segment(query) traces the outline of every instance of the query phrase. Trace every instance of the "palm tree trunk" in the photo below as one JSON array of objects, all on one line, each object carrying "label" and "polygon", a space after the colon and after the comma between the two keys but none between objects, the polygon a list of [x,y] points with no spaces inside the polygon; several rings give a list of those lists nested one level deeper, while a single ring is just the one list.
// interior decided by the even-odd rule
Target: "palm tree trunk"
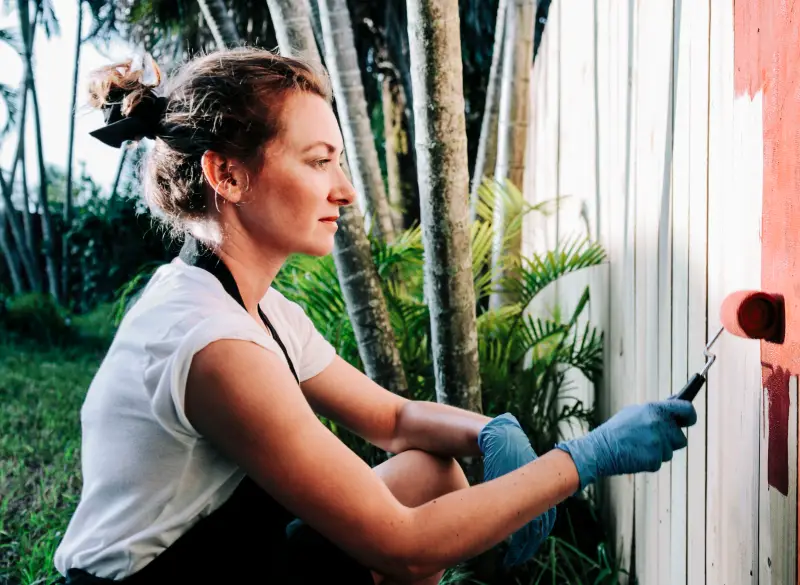
[{"label": "palm tree trunk", "polygon": [[371,127],[356,51],[349,11],[345,0],[320,0],[319,6],[325,49],[325,62],[330,73],[338,110],[341,116],[343,134],[356,190],[359,194],[368,229],[388,243],[394,240],[393,223],[380,168],[377,151]]},{"label": "palm tree trunk", "polygon": [[[310,59],[321,62],[320,55],[316,45],[315,36],[311,24],[309,0],[296,0],[292,1],[280,0],[267,0],[270,16],[275,27],[280,53],[287,56],[293,55]],[[280,21],[280,26],[274,24]]]},{"label": "palm tree trunk", "polygon": [[38,261],[37,247],[36,242],[37,235],[34,228],[33,217],[34,213],[31,209],[30,203],[29,184],[26,163],[25,152],[23,148],[20,154],[20,165],[22,170],[21,187],[23,202],[23,221],[27,246],[34,264],[36,283],[35,291],[42,292],[42,277]]},{"label": "palm tree trunk", "polygon": [[15,295],[21,294],[24,290],[20,267],[20,262],[8,238],[6,227],[6,216],[9,215],[9,211],[14,212],[3,206],[0,210],[0,249],[8,267],[11,278],[13,291]]},{"label": "palm tree trunk", "polygon": [[362,216],[357,208],[343,206],[335,239],[334,260],[343,294],[357,341],[360,355],[367,375],[379,385],[401,396],[408,396],[408,386],[388,310],[372,255],[369,241],[366,237]]},{"label": "palm tree trunk", "polygon": [[31,93],[33,114],[34,118],[36,133],[39,176],[39,199],[42,206],[42,226],[44,250],[49,292],[56,302],[60,302],[59,281],[53,241],[52,221],[47,199],[48,182],[43,154],[43,145],[40,113],[32,63],[33,37],[28,8],[28,0],[18,0],[18,8],[25,51],[25,65],[27,73],[28,87]]},{"label": "palm tree trunk", "polygon": [[224,0],[198,0],[198,3],[218,48],[223,49],[229,46],[238,44],[240,41],[240,37],[234,21],[228,9]]},{"label": "palm tree trunk", "polygon": [[[35,249],[31,243],[30,210],[24,208],[23,213],[24,226],[20,226],[19,219],[15,213],[7,212],[6,215],[11,233],[9,245],[17,248],[21,265],[31,289],[38,292],[42,290],[41,276],[36,259]],[[8,182],[0,175],[0,195],[7,210],[13,210],[12,197],[14,187],[16,180],[16,172],[19,165],[24,166],[24,146],[27,106],[27,72],[23,70],[23,90],[20,94],[20,102],[18,118],[18,134],[17,151],[13,161]]]},{"label": "palm tree trunk", "polygon": [[[522,189],[528,122],[530,74],[533,46],[534,20],[536,5],[535,0],[510,0],[507,11],[507,15],[498,128],[497,160],[495,170],[495,179],[502,183],[508,180],[518,189]],[[501,278],[504,271],[500,265],[501,259],[519,257],[521,250],[521,230],[512,241],[505,242],[508,217],[501,197],[495,201],[493,220],[494,234],[492,261],[493,276],[497,279]],[[502,291],[496,291],[490,297],[489,308],[497,308],[514,300],[512,296]]]},{"label": "palm tree trunk", "polygon": [[[399,2],[386,2],[385,20],[386,40],[387,49],[398,69],[401,84],[403,88],[405,113],[408,121],[410,144],[416,144],[413,117],[413,92],[411,86],[411,75],[409,63],[407,26],[402,26],[401,20],[404,16],[404,12]],[[416,151],[412,148],[411,153],[416,165]]]},{"label": "palm tree trunk", "polygon": [[402,112],[396,96],[400,92],[393,90],[391,77],[384,72],[381,82],[382,103],[384,126],[384,142],[387,177],[387,187],[390,206],[395,228],[398,232],[403,229],[403,214],[402,210],[403,196],[398,155],[402,130]]},{"label": "palm tree trunk", "polygon": [[422,227],[426,258],[424,263],[427,301],[430,308],[436,394],[438,401],[481,413],[482,408],[468,210],[469,181],[459,22],[458,0],[408,0],[408,30],[411,65]]},{"label": "palm tree trunk", "polygon": [[324,41],[322,31],[319,6],[318,0],[308,0],[309,13],[310,17],[311,25],[318,50],[318,54],[321,50],[324,54]]},{"label": "palm tree trunk", "polygon": [[[333,255],[348,314],[354,330],[361,359],[364,365],[366,374],[379,385],[399,395],[408,396],[408,386],[390,320],[388,308],[382,289],[361,214],[356,207],[342,207]],[[287,42],[286,49],[282,43],[280,49],[282,53],[291,55],[293,50],[320,60],[312,32],[311,15],[308,11],[304,19],[295,12],[294,18],[285,21],[280,17],[292,11],[288,8],[278,7],[273,11],[271,3],[289,4],[293,0],[270,0],[270,12],[279,42]],[[345,157],[343,164],[346,174],[351,174]],[[298,4],[293,10],[309,8],[307,4]]]},{"label": "palm tree trunk", "polygon": [[125,167],[128,153],[128,149],[124,147],[121,151],[118,166],[113,185],[111,191],[111,198],[115,197],[118,193],[120,181]]},{"label": "palm tree trunk", "polygon": [[73,194],[73,166],[74,140],[79,68],[82,42],[83,0],[77,0],[78,14],[74,62],[74,71],[72,83],[72,95],[70,113],[66,185],[65,201],[63,210],[64,230],[62,242],[62,261],[61,270],[62,280],[61,284],[62,296],[67,301],[69,293],[70,258],[68,237],[72,220]]},{"label": "palm tree trunk", "polygon": [[470,193],[470,220],[474,223],[477,213],[478,189],[485,175],[494,176],[497,148],[498,115],[500,91],[500,70],[503,57],[504,37],[508,0],[499,0],[495,29],[495,36],[484,110]]}]

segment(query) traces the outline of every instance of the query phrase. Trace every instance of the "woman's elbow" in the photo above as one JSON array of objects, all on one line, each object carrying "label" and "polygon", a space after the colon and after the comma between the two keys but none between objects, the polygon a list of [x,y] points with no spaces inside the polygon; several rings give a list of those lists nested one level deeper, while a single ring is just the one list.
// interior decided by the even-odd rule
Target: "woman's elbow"
[{"label": "woman's elbow", "polygon": [[435,567],[426,562],[422,561],[423,550],[429,548],[422,541],[418,532],[410,530],[396,529],[383,537],[374,541],[375,561],[373,569],[394,583],[414,583],[438,573],[443,567]]}]

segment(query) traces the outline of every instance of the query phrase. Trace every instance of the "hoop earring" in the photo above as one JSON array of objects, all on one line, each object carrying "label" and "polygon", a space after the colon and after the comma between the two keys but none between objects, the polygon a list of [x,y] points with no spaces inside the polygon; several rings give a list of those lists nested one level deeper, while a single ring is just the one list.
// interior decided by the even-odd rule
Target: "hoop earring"
[{"label": "hoop earring", "polygon": [[220,207],[219,209],[218,199],[219,195],[218,188],[215,188],[214,195],[215,195],[214,200],[215,206],[218,213],[220,213]]}]

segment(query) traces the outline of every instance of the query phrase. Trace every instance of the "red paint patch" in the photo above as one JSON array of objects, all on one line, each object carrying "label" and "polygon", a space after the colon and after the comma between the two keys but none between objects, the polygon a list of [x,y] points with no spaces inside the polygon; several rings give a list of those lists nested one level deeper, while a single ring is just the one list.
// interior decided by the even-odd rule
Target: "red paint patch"
[{"label": "red paint patch", "polygon": [[761,90],[763,97],[763,147],[762,276],[762,291],[784,296],[786,318],[784,344],[762,342],[761,349],[764,385],[767,389],[769,404],[769,484],[786,495],[788,484],[788,382],[790,375],[800,373],[800,268],[798,261],[800,257],[800,1],[788,2],[777,0],[734,0],[735,43],[734,48],[736,94],[753,96]]},{"label": "red paint patch", "polygon": [[789,482],[788,471],[788,460],[789,392],[789,382],[790,374],[781,368],[774,369],[766,364],[762,364],[762,378],[766,389],[769,418],[768,453],[768,484],[784,495],[788,495]]}]

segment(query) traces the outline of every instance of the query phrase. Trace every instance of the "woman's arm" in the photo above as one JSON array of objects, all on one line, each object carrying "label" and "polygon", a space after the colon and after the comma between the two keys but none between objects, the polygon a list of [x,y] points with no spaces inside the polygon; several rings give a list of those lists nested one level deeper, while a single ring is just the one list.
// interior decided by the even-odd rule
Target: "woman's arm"
[{"label": "woman's arm", "polygon": [[449,457],[480,456],[477,440],[479,431],[491,418],[454,407],[431,402],[411,401],[396,395],[383,388],[337,355],[329,366],[316,376],[302,383],[303,392],[314,411],[346,427],[364,439],[391,453],[398,453],[410,449],[417,449]]},{"label": "woman's arm", "polygon": [[444,456],[454,457],[481,456],[478,444],[478,433],[492,418],[451,406],[432,402],[418,401],[409,401],[399,410],[395,431],[394,448],[399,452],[410,449],[418,449]]},{"label": "woman's arm", "polygon": [[579,479],[570,455],[554,451],[515,471],[481,485],[454,492],[418,508],[408,508],[400,504],[371,468],[351,451],[318,420],[280,357],[250,342],[226,340],[213,343],[195,355],[188,377],[185,401],[186,415],[197,430],[236,462],[276,500],[370,568],[398,580],[419,579],[467,559],[494,546],[535,517],[576,491]]}]

